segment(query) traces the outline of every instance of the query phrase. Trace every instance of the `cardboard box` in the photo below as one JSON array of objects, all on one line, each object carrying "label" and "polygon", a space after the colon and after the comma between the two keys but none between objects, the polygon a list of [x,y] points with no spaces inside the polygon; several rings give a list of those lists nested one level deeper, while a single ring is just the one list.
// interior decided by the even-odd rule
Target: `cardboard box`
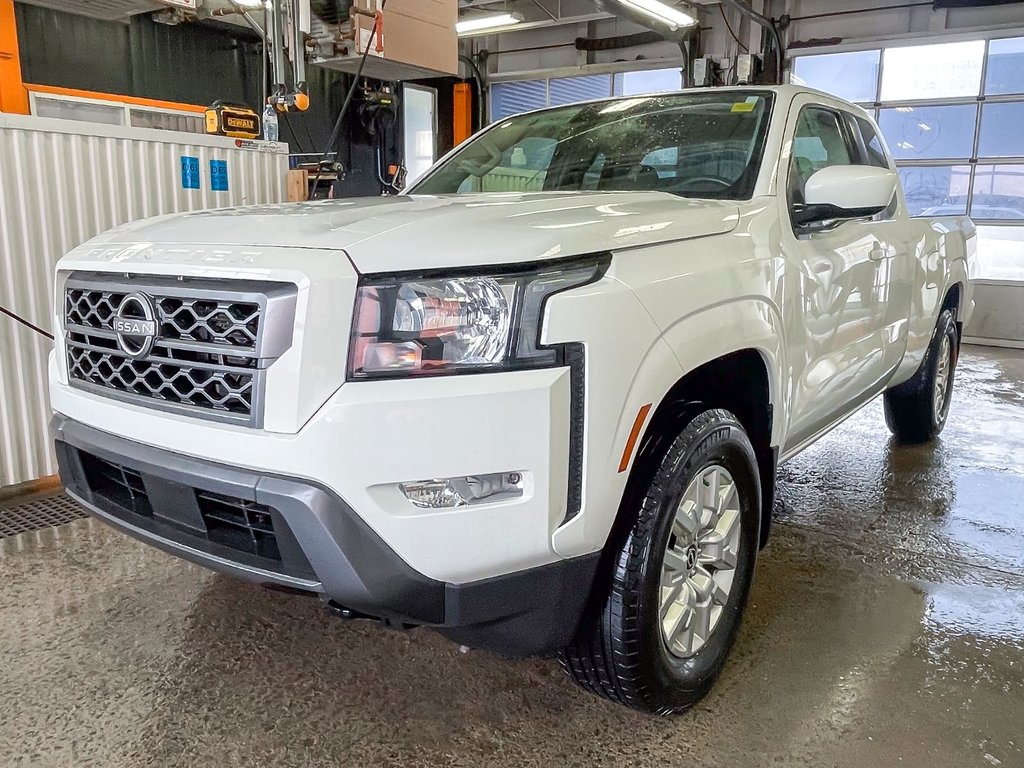
[{"label": "cardboard box", "polygon": [[[383,58],[389,62],[439,74],[458,74],[458,41],[455,29],[458,13],[458,0],[388,0],[384,13]],[[363,51],[373,28],[373,19],[362,14],[355,16],[359,51]],[[356,0],[357,6],[371,13],[379,9],[379,0]],[[370,56],[379,56],[375,40],[370,49]]]},{"label": "cardboard box", "polygon": [[457,0],[389,0],[385,12],[385,57],[448,74],[458,74],[458,41],[455,29],[458,13]]}]

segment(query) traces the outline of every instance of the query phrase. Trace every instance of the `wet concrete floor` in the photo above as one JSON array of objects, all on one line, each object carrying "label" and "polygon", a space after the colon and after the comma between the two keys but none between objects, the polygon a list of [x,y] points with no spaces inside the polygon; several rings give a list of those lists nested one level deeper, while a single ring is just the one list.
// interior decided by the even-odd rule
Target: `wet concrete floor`
[{"label": "wet concrete floor", "polygon": [[395,632],[329,618],[314,600],[266,591],[170,558],[89,520],[0,540],[0,766],[400,766],[925,766],[1024,766],[1024,354],[968,347],[962,361],[950,422],[941,440],[930,447],[899,447],[890,442],[877,401],[784,468],[773,539],[761,556],[746,622],[719,684],[703,703],[687,714],[666,720],[644,716],[587,696],[573,687],[552,660],[508,661],[480,652],[465,653],[429,631]]}]

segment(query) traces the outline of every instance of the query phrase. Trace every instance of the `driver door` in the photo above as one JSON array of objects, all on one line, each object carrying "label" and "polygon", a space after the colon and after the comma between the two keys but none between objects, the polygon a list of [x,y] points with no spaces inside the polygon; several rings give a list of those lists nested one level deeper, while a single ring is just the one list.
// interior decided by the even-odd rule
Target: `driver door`
[{"label": "driver door", "polygon": [[788,341],[792,380],[789,437],[783,453],[795,450],[879,392],[891,371],[885,350],[886,305],[890,282],[889,250],[879,238],[879,222],[873,219],[857,219],[814,228],[795,226],[792,215],[795,206],[803,203],[803,191],[809,177],[826,166],[860,164],[859,149],[844,113],[806,98],[795,102],[788,128],[790,155],[780,174],[779,203],[782,207],[782,245],[786,263],[787,311],[792,319]]}]

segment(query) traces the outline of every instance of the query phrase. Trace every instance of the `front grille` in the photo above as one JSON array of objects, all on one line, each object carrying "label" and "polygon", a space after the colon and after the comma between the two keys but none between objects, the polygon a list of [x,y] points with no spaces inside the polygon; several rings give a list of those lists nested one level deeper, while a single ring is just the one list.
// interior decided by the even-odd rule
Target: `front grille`
[{"label": "front grille", "polygon": [[[294,312],[295,288],[279,284],[230,281],[209,281],[94,275],[83,277],[77,272],[67,281],[64,300],[65,337],[69,377],[73,384],[155,406],[258,425],[263,371],[290,346]],[[140,296],[151,305],[155,335],[149,350],[136,337],[120,338],[112,325],[126,296]],[[137,312],[129,317],[144,320]]]}]

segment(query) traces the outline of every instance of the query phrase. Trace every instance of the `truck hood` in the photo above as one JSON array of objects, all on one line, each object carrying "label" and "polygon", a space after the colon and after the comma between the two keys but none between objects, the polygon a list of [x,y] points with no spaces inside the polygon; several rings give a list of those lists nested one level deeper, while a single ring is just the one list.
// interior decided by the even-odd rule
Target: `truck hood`
[{"label": "truck hood", "polygon": [[549,193],[498,193],[450,196],[402,196],[218,209],[159,217],[120,226],[91,241],[91,245],[127,243],[224,245],[332,249],[344,250],[361,273],[514,263],[624,249],[726,233],[735,227],[740,216],[737,206],[729,202],[687,199],[660,192],[553,192]]}]

